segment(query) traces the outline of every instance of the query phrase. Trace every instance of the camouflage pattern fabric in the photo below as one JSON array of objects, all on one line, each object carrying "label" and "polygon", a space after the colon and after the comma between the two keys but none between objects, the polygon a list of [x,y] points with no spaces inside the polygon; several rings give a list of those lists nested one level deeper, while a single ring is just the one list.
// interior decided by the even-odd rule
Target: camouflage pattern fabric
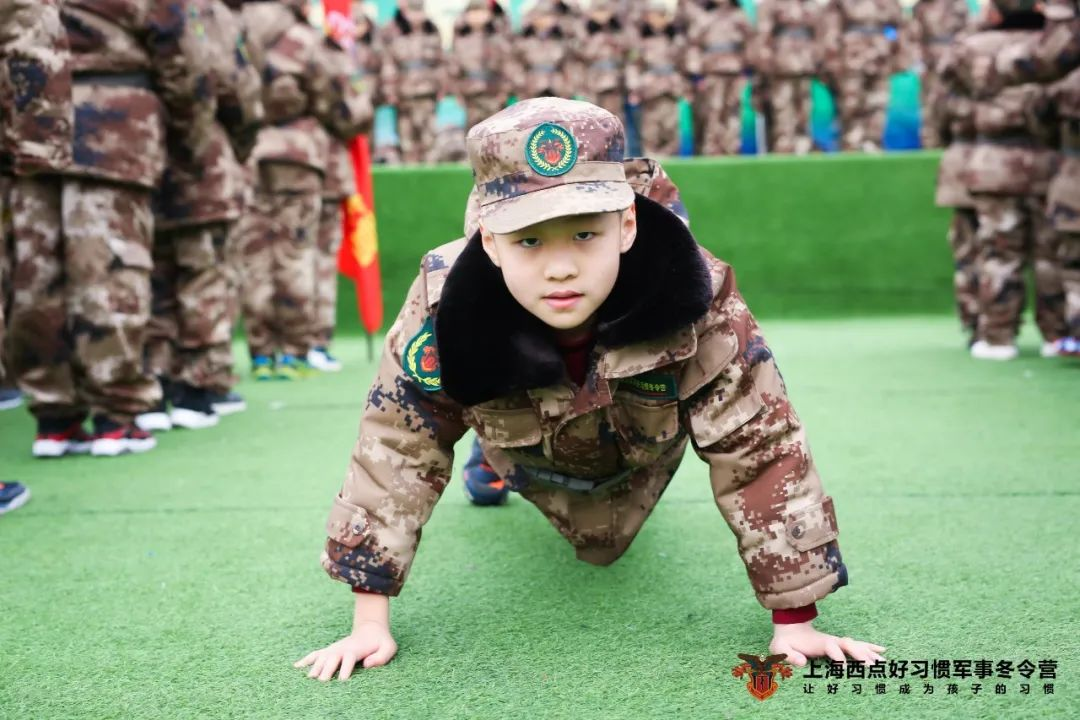
[{"label": "camouflage pattern fabric", "polygon": [[623,115],[626,90],[625,67],[630,49],[629,44],[630,36],[627,30],[609,8],[597,8],[595,2],[589,13],[581,22],[574,41],[574,62],[575,78],[571,85],[581,94],[583,99],[605,109],[620,119]]},{"label": "camouflage pattern fabric", "polygon": [[696,147],[701,155],[739,154],[741,146],[742,95],[746,85],[745,72],[750,65],[748,56],[753,31],[748,17],[737,4],[726,5],[710,3],[699,10],[697,17],[689,32],[687,56],[685,60],[686,72],[702,78],[694,93]]},{"label": "camouflage pattern fabric", "polygon": [[241,296],[250,355],[273,355],[278,352],[304,357],[309,349],[315,280],[314,273],[323,180],[319,173],[299,166],[285,163],[263,162],[259,167],[259,177],[253,203],[240,222],[238,250],[242,269]]},{"label": "camouflage pattern fabric", "polygon": [[465,131],[506,106],[510,92],[510,80],[506,74],[512,51],[510,36],[506,26],[486,7],[466,8],[454,23],[453,42],[448,58],[449,68],[448,73],[452,91],[464,106],[466,114]]},{"label": "camouflage pattern fabric", "polygon": [[916,55],[921,71],[920,80],[921,108],[924,114],[920,130],[922,148],[943,148],[944,142],[937,130],[942,122],[934,116],[945,105],[946,88],[938,72],[938,65],[950,45],[967,26],[969,21],[967,0],[919,0],[913,8],[911,17],[905,25],[905,40],[911,47]]},{"label": "camouflage pattern fabric", "polygon": [[975,210],[969,207],[956,207],[948,232],[948,243],[952,254],[954,266],[954,276],[953,281],[955,301],[962,328],[973,338],[976,331],[980,311],[979,298],[978,251],[977,233],[978,229],[978,216]]},{"label": "camouflage pattern fabric", "polygon": [[219,393],[227,392],[233,384],[229,287],[225,266],[225,246],[228,236],[228,226],[225,222],[159,231],[155,233],[151,282],[153,296],[151,317],[147,332],[146,354],[148,373]]},{"label": "camouflage pattern fabric", "polygon": [[70,418],[84,415],[86,410],[126,423],[161,399],[157,380],[143,372],[143,351],[150,308],[152,217],[149,192],[140,188],[71,177],[18,178],[11,193],[11,222],[15,240],[12,277],[14,294],[9,329],[11,373],[27,396],[30,411],[39,418]]},{"label": "camouflage pattern fabric", "polygon": [[319,346],[328,346],[333,336],[336,324],[336,309],[338,282],[337,257],[343,238],[343,214],[341,202],[323,197],[318,224],[318,234],[314,256],[315,265],[313,272],[314,281],[312,334],[309,343],[312,347]]},{"label": "camouflage pattern fabric", "polygon": [[1059,130],[1062,142],[1062,162],[1048,189],[1047,211],[1054,228],[1059,234],[1059,269],[1065,297],[1065,311],[1069,337],[1080,337],[1080,70],[1076,70],[1047,90],[1053,114],[1059,121]]},{"label": "camouflage pattern fabric", "polygon": [[399,141],[403,161],[413,163],[431,161],[435,135],[435,109],[437,100],[448,91],[449,84],[441,37],[436,27],[421,9],[399,9],[391,21],[381,28],[380,36],[386,56],[381,80],[387,101],[397,107]]},{"label": "camouflage pattern fabric", "polygon": [[757,31],[752,56],[757,73],[764,79],[763,88],[755,86],[755,92],[761,95],[767,116],[768,152],[807,154],[813,148],[810,134],[811,84],[820,63],[818,40],[820,21],[820,8],[817,3],[804,0],[766,0],[757,6]]},{"label": "camouflage pattern fabric", "polygon": [[648,155],[667,156],[677,155],[679,150],[678,99],[687,96],[689,88],[685,75],[685,40],[676,24],[668,17],[663,23],[651,22],[648,17],[632,29],[636,53],[627,65],[627,90],[641,101],[641,140],[644,153]]},{"label": "camouflage pattern fabric", "polygon": [[571,97],[577,88],[571,86],[572,72],[569,42],[573,32],[554,15],[534,10],[524,22],[519,32],[513,39],[510,71],[510,83],[513,92],[521,99],[549,96]]},{"label": "camouflage pattern fabric", "polygon": [[846,150],[880,150],[889,95],[889,77],[898,67],[898,44],[885,36],[886,27],[900,28],[902,23],[901,7],[896,0],[830,0],[823,12],[823,30],[821,40],[823,67],[836,95],[841,130],[842,148]]}]

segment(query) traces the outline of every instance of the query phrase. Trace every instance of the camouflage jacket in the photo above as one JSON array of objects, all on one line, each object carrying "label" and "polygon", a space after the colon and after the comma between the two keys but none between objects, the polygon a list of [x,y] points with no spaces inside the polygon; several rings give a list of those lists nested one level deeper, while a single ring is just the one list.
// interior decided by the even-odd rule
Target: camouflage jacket
[{"label": "camouflage jacket", "polygon": [[1048,89],[1048,99],[1055,118],[1060,122],[1061,146],[1062,153],[1061,166],[1048,187],[1048,214],[1059,232],[1080,233],[1080,70],[1076,70]]},{"label": "camouflage jacket", "polygon": [[370,100],[361,94],[354,82],[352,61],[328,38],[311,26],[291,8],[275,3],[258,2],[244,5],[244,16],[251,35],[265,54],[264,86],[263,97],[268,123],[260,132],[253,156],[257,162],[276,162],[293,164],[325,173],[329,152],[330,135],[346,142],[362,131],[371,118]]},{"label": "camouflage jacket", "polygon": [[823,11],[821,44],[823,65],[834,80],[849,74],[877,75],[890,74],[897,69],[898,43],[885,36],[886,28],[890,26],[900,30],[902,22],[902,13],[898,0],[830,0]]},{"label": "camouflage jacket", "polygon": [[0,172],[19,174],[63,170],[71,162],[74,116],[72,97],[70,58],[66,35],[61,24],[56,0],[9,0],[0,5]]},{"label": "camouflage jacket", "polygon": [[737,4],[719,4],[711,2],[705,5],[698,21],[688,29],[688,44],[685,62],[686,72],[695,75],[705,75],[714,74],[735,75],[742,73],[749,65],[747,55],[749,51],[753,32],[748,16]]},{"label": "camouflage jacket", "polygon": [[574,44],[574,58],[575,62],[573,87],[594,101],[602,93],[623,93],[625,89],[625,71],[629,47],[629,36],[617,18],[611,17],[607,23],[600,23],[586,16]]},{"label": "camouflage jacket", "polygon": [[238,220],[244,207],[247,189],[242,163],[252,151],[258,129],[264,118],[259,71],[251,62],[243,30],[232,10],[219,0],[193,0],[193,6],[201,11],[201,20],[207,40],[205,62],[217,93],[218,103],[217,120],[211,128],[210,142],[197,154],[193,153],[189,162],[171,156],[154,203],[156,227],[160,229]]},{"label": "camouflage jacket", "polygon": [[478,28],[474,27],[462,17],[454,25],[452,46],[448,60],[449,67],[448,71],[452,92],[460,98],[482,96],[499,97],[505,102],[510,93],[509,81],[505,73],[511,58],[511,47],[510,36],[503,24],[493,15],[489,22]]},{"label": "camouflage jacket", "polygon": [[[970,192],[1012,195],[1045,195],[1048,184],[1056,169],[1058,157],[1051,135],[1053,127],[1040,120],[1032,110],[1044,102],[1046,91],[1043,86],[1033,83],[1005,88],[990,97],[976,99],[973,106],[973,119],[976,136],[976,145],[964,174],[965,183]],[[957,55],[968,62],[982,62],[1028,41],[1036,31],[1028,30],[989,30],[972,33],[960,40]]]},{"label": "camouflage jacket", "polygon": [[944,112],[939,114],[943,126],[940,130],[946,146],[940,161],[935,197],[935,204],[941,207],[966,208],[974,207],[973,201],[967,187],[965,175],[975,148],[974,102],[969,98],[961,95],[951,94],[943,98]]},{"label": "camouflage jacket", "polygon": [[384,51],[377,32],[372,26],[362,37],[357,38],[352,47],[354,70],[359,92],[368,96],[372,107],[386,103],[380,80],[384,63]]},{"label": "camouflage jacket", "polygon": [[818,33],[820,22],[820,6],[813,0],[766,0],[757,6],[757,35],[754,41],[753,60],[758,72],[766,75],[785,77],[802,77],[814,75],[820,62],[820,49],[818,45]]},{"label": "camouflage jacket", "polygon": [[905,27],[905,40],[927,73],[934,73],[945,52],[967,26],[969,21],[967,0],[919,0],[913,8],[911,17]]},{"label": "camouflage jacket", "polygon": [[685,77],[686,67],[686,45],[684,36],[677,25],[673,22],[658,30],[645,21],[632,28],[634,49],[627,67],[627,87],[629,92],[636,93],[645,101],[661,97],[681,97],[688,95],[688,84]]},{"label": "camouflage jacket", "polygon": [[511,84],[516,95],[520,98],[529,98],[551,95],[568,97],[574,94],[569,82],[572,71],[568,38],[573,36],[565,30],[563,25],[557,23],[543,30],[528,21],[513,40],[512,49]]},{"label": "camouflage jacket", "polygon": [[[1048,21],[1044,30],[1036,34],[1026,43],[1009,48],[1008,52],[1001,53],[988,65],[969,68],[974,71],[967,75],[970,87],[988,86],[995,87],[1033,82],[1051,82],[1061,79],[1080,66],[1080,15],[1073,2],[1057,3],[1051,2],[1045,11]],[[990,70],[989,77],[980,72]]]},{"label": "camouflage jacket", "polygon": [[216,107],[213,83],[204,65],[208,45],[199,15],[188,0],[64,0],[62,14],[72,53],[75,128],[73,162],[67,172],[155,189],[165,166],[166,148],[180,158],[200,153],[210,140]]},{"label": "camouflage jacket", "polygon": [[380,32],[385,58],[382,81],[384,94],[388,103],[397,105],[402,99],[434,97],[447,91],[448,79],[441,36],[436,26],[426,17],[419,23],[411,23],[400,9]]},{"label": "camouflage jacket", "polygon": [[[618,282],[600,312],[597,341],[584,385],[573,384],[543,325],[516,304],[480,246],[478,233],[427,253],[403,308],[389,332],[344,484],[330,511],[322,565],[331,576],[361,590],[397,596],[408,575],[424,525],[450,479],[454,445],[470,427],[476,431],[487,459],[504,480],[541,511],[587,563],[609,564],[627,550],[690,446],[709,465],[713,499],[738,540],[738,549],[759,602],[768,609],[800,607],[817,601],[847,582],[832,499],[825,495],[804,435],[770,351],[736,287],[732,269],[696,244],[683,219],[667,208],[682,208],[675,190],[646,160],[626,163],[633,186],[658,199],[637,195],[638,238],[621,262]],[[674,277],[678,288],[656,279]],[[475,323],[479,311],[488,322]]]}]

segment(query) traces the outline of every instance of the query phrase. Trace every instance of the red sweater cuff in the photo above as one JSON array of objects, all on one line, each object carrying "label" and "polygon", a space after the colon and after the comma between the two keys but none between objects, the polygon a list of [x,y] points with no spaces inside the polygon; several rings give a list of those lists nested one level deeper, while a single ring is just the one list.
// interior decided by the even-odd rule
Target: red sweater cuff
[{"label": "red sweater cuff", "polygon": [[807,622],[816,618],[818,614],[815,602],[802,607],[786,609],[776,609],[772,610],[772,622],[775,624],[790,624]]}]

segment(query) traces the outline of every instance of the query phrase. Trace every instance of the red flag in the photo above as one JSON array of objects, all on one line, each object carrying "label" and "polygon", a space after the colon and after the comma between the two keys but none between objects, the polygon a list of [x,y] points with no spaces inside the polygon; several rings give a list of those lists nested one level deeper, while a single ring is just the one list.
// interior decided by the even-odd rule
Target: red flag
[{"label": "red flag", "polygon": [[[381,328],[383,321],[383,305],[374,204],[370,153],[367,136],[358,136],[349,146],[358,192],[344,201],[343,239],[338,256],[338,268],[340,273],[352,279],[355,285],[359,314],[366,331],[370,336]],[[325,31],[337,39],[350,52],[354,42],[353,34],[355,27],[352,20],[350,0],[323,0],[324,22]]]}]

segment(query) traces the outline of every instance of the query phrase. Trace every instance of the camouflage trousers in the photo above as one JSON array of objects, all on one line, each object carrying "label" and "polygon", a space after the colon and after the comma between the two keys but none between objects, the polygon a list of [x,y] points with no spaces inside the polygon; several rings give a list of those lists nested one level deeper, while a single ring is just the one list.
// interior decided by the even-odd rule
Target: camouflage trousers
[{"label": "camouflage trousers", "polygon": [[1074,338],[1080,338],[1080,233],[1064,233],[1060,235],[1059,256],[1062,282],[1065,295],[1065,310],[1068,335]]},{"label": "camouflage trousers", "polygon": [[9,176],[0,175],[0,383],[4,382],[6,377],[5,364],[5,309],[10,303],[9,293],[10,281],[10,265],[9,260],[13,249],[8,247],[13,241],[11,230],[11,214],[8,205],[11,188],[14,179]]},{"label": "camouflage trousers", "polygon": [[1044,215],[1044,199],[1036,196],[1000,196],[976,194],[974,198],[977,215],[977,262],[979,281],[979,315],[976,338],[997,345],[1012,344],[1018,332],[1026,299],[1025,269],[1034,265],[1036,307],[1034,319],[1045,341],[1053,341],[1065,335],[1065,306],[1058,249],[1060,238]]},{"label": "camouflage trousers", "polygon": [[644,155],[671,156],[678,155],[680,146],[679,125],[678,98],[671,96],[660,96],[642,101],[640,137]]},{"label": "camouflage trousers", "polygon": [[843,150],[864,150],[879,149],[882,143],[890,88],[890,78],[888,74],[876,75],[867,75],[860,73],[848,73],[839,79],[838,97],[837,102],[841,131],[841,145]]},{"label": "camouflage trousers", "polygon": [[143,352],[150,311],[150,287],[152,227],[151,195],[148,190],[90,179],[67,177],[16,178],[9,193],[14,251],[11,262],[13,290],[8,342],[11,373],[29,400],[30,411],[40,419],[70,419],[85,416],[87,411],[125,423],[161,400],[157,379],[143,371]]},{"label": "camouflage trousers", "polygon": [[[596,565],[610,565],[626,552],[665,491],[684,457],[688,441],[684,439],[658,455],[655,462],[632,473],[626,480],[602,495],[592,495],[530,483],[519,486],[514,481],[508,481],[524,499],[533,504],[574,548],[577,559]],[[504,478],[513,476],[512,463],[497,447],[489,446],[474,439],[494,470]]]},{"label": "camouflage trousers", "polygon": [[621,90],[615,90],[611,91],[599,92],[585,98],[589,102],[602,108],[613,114],[617,118],[625,124],[625,93]]},{"label": "camouflage trousers", "polygon": [[725,75],[711,74],[703,78],[696,97],[695,108],[699,154],[708,156],[723,155],[738,155],[741,148],[741,118],[742,114],[741,101],[747,81],[743,75]]},{"label": "camouflage trousers", "polygon": [[229,224],[221,223],[160,231],[155,234],[153,252],[154,267],[151,278],[152,308],[146,347],[147,370],[155,375],[218,393],[225,393],[233,386],[229,287],[225,259]]},{"label": "camouflage trousers", "polygon": [[812,77],[771,77],[769,81],[769,101],[771,125],[768,129],[769,143],[768,149],[769,153],[792,154],[806,154],[813,148],[810,133],[811,91]]},{"label": "camouflage trousers", "polygon": [[303,358],[309,348],[313,301],[315,257],[320,215],[322,176],[316,171],[298,166],[264,162],[260,167],[260,175],[253,202],[241,220],[239,250],[241,269],[241,296],[249,354],[272,356],[279,352]]},{"label": "camouflage trousers", "polygon": [[335,199],[324,199],[321,206],[314,271],[315,284],[313,309],[312,334],[309,342],[311,346],[328,346],[333,336],[336,323],[336,309],[338,282],[337,257],[343,238],[343,212],[341,202]]},{"label": "camouflage trousers", "polygon": [[920,130],[921,145],[924,149],[939,148],[944,145],[939,128],[943,125],[942,118],[946,105],[947,90],[942,80],[931,68],[921,77],[920,100],[922,115]]},{"label": "camouflage trousers", "polygon": [[506,103],[506,98],[497,93],[470,96],[464,99],[466,118],[465,128],[466,132],[474,126],[503,109]]},{"label": "camouflage trousers", "polygon": [[973,208],[955,208],[948,234],[948,240],[954,263],[954,291],[957,310],[963,329],[974,336],[979,316],[979,278],[977,270],[977,238],[978,216]]},{"label": "camouflage trousers", "polygon": [[401,98],[397,106],[397,119],[399,140],[403,162],[408,163],[431,162],[434,145],[436,125],[436,97]]}]

